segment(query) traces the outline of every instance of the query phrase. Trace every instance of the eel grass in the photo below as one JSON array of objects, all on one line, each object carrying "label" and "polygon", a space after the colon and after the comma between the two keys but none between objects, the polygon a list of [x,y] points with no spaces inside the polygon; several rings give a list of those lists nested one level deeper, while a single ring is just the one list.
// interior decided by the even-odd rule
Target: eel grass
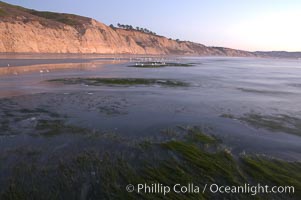
[{"label": "eel grass", "polygon": [[57,79],[49,80],[49,82],[54,82],[66,84],[83,84],[91,86],[115,85],[121,86],[123,85],[127,86],[138,85],[157,85],[173,87],[181,87],[188,86],[188,83],[176,80],[166,79],[154,79],[134,78],[69,78],[65,79]]},{"label": "eel grass", "polygon": [[[15,166],[9,183],[1,190],[1,199],[13,200],[20,199],[255,199],[301,199],[301,163],[279,160],[257,155],[242,155],[236,158],[226,149],[221,147],[221,141],[211,135],[203,133],[200,129],[193,127],[182,133],[176,132],[180,137],[162,142],[156,141],[147,141],[148,146],[142,145],[131,146],[136,150],[131,152],[131,156],[120,153],[117,157],[108,152],[104,154],[94,151],[85,151],[72,157],[69,161],[60,160],[57,164],[52,164],[40,166],[35,163],[21,163]],[[147,194],[134,192],[130,193],[126,192],[125,187],[129,184],[137,185],[142,183],[151,184],[159,183],[172,187],[176,183],[183,185],[191,183],[202,188],[206,184],[231,185],[255,184],[280,185],[291,185],[295,187],[295,194],[259,194],[255,196],[248,194],[213,194],[209,192],[178,194],[172,192],[165,195],[161,194]],[[215,148],[215,151],[208,151],[208,146]]]}]

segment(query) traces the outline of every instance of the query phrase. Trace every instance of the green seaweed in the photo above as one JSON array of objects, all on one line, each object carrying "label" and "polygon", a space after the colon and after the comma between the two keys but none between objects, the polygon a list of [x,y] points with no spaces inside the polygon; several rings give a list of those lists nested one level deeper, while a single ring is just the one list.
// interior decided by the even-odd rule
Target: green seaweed
[{"label": "green seaweed", "polygon": [[293,116],[285,115],[287,114],[269,115],[264,115],[259,113],[255,113],[254,112],[245,114],[241,117],[237,117],[231,114],[224,114],[220,115],[220,117],[239,120],[247,123],[257,128],[263,128],[272,131],[277,132],[281,132],[298,135],[301,135],[301,119]]},{"label": "green seaweed", "polygon": [[239,118],[239,120],[247,122],[249,124],[254,126],[258,128],[264,128],[273,131],[283,132],[297,135],[301,135],[301,119],[283,114],[282,114],[275,116],[267,115],[263,115],[255,113],[245,114],[244,116]]},{"label": "green seaweed", "polygon": [[70,133],[71,134],[86,134],[90,133],[90,131],[86,129],[77,126],[71,125],[67,125],[64,121],[59,119],[52,120],[48,120],[42,119],[44,120],[38,120],[36,127],[36,129],[40,134],[38,135],[47,136],[53,136],[57,135]]},{"label": "green seaweed", "polygon": [[223,114],[221,114],[220,117],[231,119],[235,119],[235,116],[231,114],[225,113]]},{"label": "green seaweed", "polygon": [[250,177],[253,182],[265,183],[271,186],[275,185],[280,186],[294,186],[296,195],[301,196],[301,162],[288,162],[280,160],[274,159],[270,159],[265,157],[259,156],[252,156],[246,155],[241,158],[243,164],[243,168],[246,174]]},{"label": "green seaweed", "polygon": [[268,159],[263,157],[257,156],[243,156],[242,159],[244,166],[245,164],[245,169],[250,176],[258,181],[263,181],[267,182],[268,181],[282,185],[288,184],[298,186],[296,187],[301,188],[301,174],[299,173],[301,169],[301,164],[296,162],[296,163],[293,162],[291,163],[280,160],[274,159]]},{"label": "green seaweed", "polygon": [[240,176],[237,171],[234,160],[230,154],[226,151],[222,151],[214,154],[205,152],[201,150],[196,146],[192,144],[175,141],[172,141],[161,145],[166,148],[176,152],[183,156],[183,159],[189,163],[195,168],[198,173],[202,174],[206,174],[206,176],[219,176],[225,178],[229,184],[235,184],[239,183]]},{"label": "green seaweed", "polygon": [[93,86],[112,85],[159,85],[173,87],[179,87],[188,86],[188,83],[183,82],[181,81],[166,79],[153,79],[133,78],[70,78],[68,79],[57,79],[49,80],[49,82],[55,82],[67,84],[84,84]]},{"label": "green seaweed", "polygon": [[187,137],[188,141],[192,141],[197,143],[210,144],[216,143],[218,142],[217,138],[214,137],[210,135],[203,133],[204,132],[197,127],[187,128],[187,134],[186,139]]},{"label": "green seaweed", "polygon": [[[84,151],[73,156],[68,160],[61,160],[56,164],[46,164],[41,166],[34,163],[29,164],[21,163],[13,168],[13,174],[8,184],[1,189],[0,198],[9,200],[22,199],[40,199],[42,195],[44,199],[98,199],[255,199],[279,199],[298,199],[301,195],[299,191],[301,187],[301,163],[282,161],[261,156],[245,155],[235,159],[229,151],[221,148],[213,152],[209,152],[197,143],[210,144],[217,142],[214,137],[206,134],[195,128],[188,128],[184,138],[177,140],[172,140],[160,143],[142,142],[137,147],[131,146],[130,154],[115,154],[107,152],[101,154],[94,151]],[[258,194],[254,197],[250,194],[213,194],[209,192],[178,194],[171,192],[164,196],[163,194],[127,192],[125,188],[129,183],[135,185],[143,183],[150,185],[158,183],[172,187],[176,183],[183,185],[190,183],[202,187],[206,184],[231,185],[255,184],[282,185],[293,185],[296,189],[296,194]],[[196,135],[198,139],[191,141]]]}]

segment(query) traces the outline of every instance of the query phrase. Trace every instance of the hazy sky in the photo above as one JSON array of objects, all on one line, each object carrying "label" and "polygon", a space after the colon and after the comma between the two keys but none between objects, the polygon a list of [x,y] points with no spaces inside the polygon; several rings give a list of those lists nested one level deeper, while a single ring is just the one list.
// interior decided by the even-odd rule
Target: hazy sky
[{"label": "hazy sky", "polygon": [[70,13],[77,14],[94,18],[106,24],[115,24],[120,23],[143,27],[150,29],[158,34],[177,39],[195,41],[210,46],[223,46],[247,50],[276,50],[301,51],[301,0],[180,0],[151,0],[147,1],[139,0],[52,0],[45,1],[39,0],[4,0],[5,2],[19,5],[34,9]]}]

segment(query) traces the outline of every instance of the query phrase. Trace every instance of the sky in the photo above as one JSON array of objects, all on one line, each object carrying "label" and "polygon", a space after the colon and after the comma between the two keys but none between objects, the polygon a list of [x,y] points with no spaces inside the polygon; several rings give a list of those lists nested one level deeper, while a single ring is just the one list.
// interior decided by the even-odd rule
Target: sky
[{"label": "sky", "polygon": [[36,0],[4,0],[5,2],[38,10],[59,12],[77,14],[93,18],[108,25],[120,23],[147,28],[159,34],[169,38],[192,41],[204,44],[208,46],[220,46],[252,51],[278,51],[282,50],[287,51],[301,51],[301,0],[150,0],[148,1],[142,0],[50,0],[46,1]]}]

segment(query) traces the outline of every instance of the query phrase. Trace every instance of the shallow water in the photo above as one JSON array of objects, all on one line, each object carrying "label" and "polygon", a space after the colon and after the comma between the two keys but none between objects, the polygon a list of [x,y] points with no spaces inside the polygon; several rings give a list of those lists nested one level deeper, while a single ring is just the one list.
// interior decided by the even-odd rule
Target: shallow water
[{"label": "shallow water", "polygon": [[[0,76],[0,115],[4,120],[8,118],[11,134],[2,134],[0,142],[1,152],[19,148],[44,148],[47,153],[52,152],[58,149],[77,149],[73,146],[88,146],[79,135],[43,137],[31,136],[35,132],[34,125],[36,120],[49,117],[49,113],[43,112],[19,112],[25,108],[31,110],[42,108],[57,115],[66,120],[68,124],[83,127],[93,131],[113,132],[117,135],[135,140],[151,137],[159,137],[161,130],[178,126],[199,126],[207,129],[223,141],[234,154],[239,154],[243,152],[265,154],[289,160],[301,160],[301,62],[296,60],[285,60],[250,58],[190,58],[176,58],[176,62],[195,63],[192,67],[137,68],[127,67],[130,63],[117,63],[113,61],[109,64],[94,63],[92,67],[63,70],[52,70],[48,73],[35,72],[16,75]],[[155,85],[145,86],[89,86],[81,84],[75,85],[66,85],[46,82],[51,79],[71,77],[137,78],[174,79],[189,83],[190,87],[163,87]],[[266,123],[259,123],[262,118],[267,119]],[[250,114],[258,117],[249,119]],[[10,103],[5,100],[10,99]]]}]

